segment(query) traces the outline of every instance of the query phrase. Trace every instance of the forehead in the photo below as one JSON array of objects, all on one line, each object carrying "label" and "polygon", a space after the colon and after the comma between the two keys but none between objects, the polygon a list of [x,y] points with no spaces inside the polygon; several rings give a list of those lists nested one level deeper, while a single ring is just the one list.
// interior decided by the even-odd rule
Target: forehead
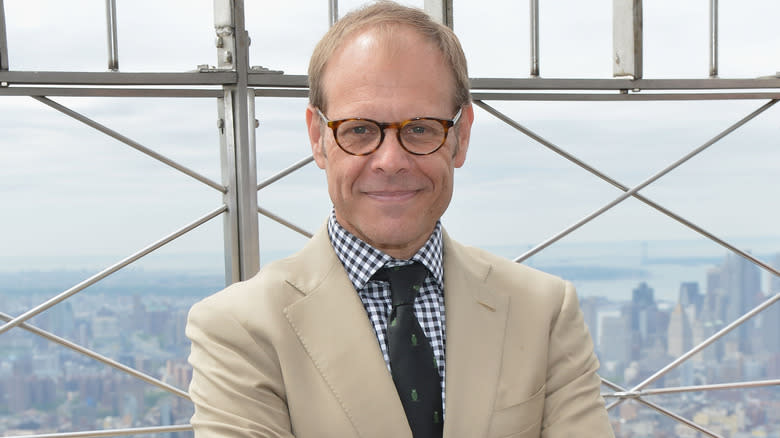
[{"label": "forehead", "polygon": [[326,101],[329,108],[333,105],[375,99],[409,99],[413,97],[422,104],[431,100],[447,106],[453,100],[455,85],[454,75],[438,45],[415,29],[404,25],[390,25],[355,32],[347,38],[332,55],[326,66],[322,82]]}]

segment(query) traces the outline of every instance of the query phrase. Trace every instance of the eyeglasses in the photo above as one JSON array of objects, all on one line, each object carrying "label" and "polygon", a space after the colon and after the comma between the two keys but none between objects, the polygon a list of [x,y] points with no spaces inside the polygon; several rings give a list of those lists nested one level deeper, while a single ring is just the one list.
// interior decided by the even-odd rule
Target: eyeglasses
[{"label": "eyeglasses", "polygon": [[336,143],[343,151],[351,155],[362,156],[371,154],[381,146],[385,137],[385,129],[390,128],[396,129],[396,137],[403,148],[408,152],[414,155],[428,155],[437,151],[446,141],[449,129],[457,123],[461,115],[462,109],[461,107],[451,120],[426,117],[419,117],[399,122],[389,123],[384,123],[362,118],[351,118],[331,121],[317,108],[318,113],[321,118],[333,132]]}]

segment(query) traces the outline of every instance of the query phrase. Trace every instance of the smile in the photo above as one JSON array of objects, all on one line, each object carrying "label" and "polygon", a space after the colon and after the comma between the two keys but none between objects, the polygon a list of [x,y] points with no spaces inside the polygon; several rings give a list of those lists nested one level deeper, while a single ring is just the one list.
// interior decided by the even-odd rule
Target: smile
[{"label": "smile", "polygon": [[417,190],[391,190],[389,191],[375,191],[365,192],[365,195],[372,199],[382,202],[400,202],[408,200],[412,198],[420,192]]}]

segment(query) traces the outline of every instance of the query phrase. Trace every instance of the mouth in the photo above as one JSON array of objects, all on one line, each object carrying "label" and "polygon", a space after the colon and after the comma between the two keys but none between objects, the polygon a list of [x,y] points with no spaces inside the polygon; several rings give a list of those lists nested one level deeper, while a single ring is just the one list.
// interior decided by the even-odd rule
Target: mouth
[{"label": "mouth", "polygon": [[382,190],[380,191],[368,191],[363,193],[368,197],[379,202],[403,202],[411,199],[419,193],[419,190]]}]

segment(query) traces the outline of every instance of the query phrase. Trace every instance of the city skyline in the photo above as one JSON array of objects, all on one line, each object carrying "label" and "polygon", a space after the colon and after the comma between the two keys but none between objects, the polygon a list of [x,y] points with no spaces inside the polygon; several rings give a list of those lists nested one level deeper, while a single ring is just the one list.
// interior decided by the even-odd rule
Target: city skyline
[{"label": "city skyline", "polygon": [[[0,337],[0,394],[0,430],[39,432],[115,428],[187,423],[192,406],[150,385],[17,328]],[[755,279],[758,268],[732,255],[723,255],[716,263],[705,266],[707,282],[682,282],[674,305],[662,305],[651,282],[637,282],[620,301],[596,296],[582,297],[581,305],[602,363],[601,376],[623,387],[638,383],[728,323],[733,313],[727,307],[740,304],[732,298],[741,295],[753,305],[761,298],[746,291],[759,289],[761,295],[780,293],[780,278],[773,277],[768,284]],[[186,391],[190,371],[186,359],[189,346],[182,330],[190,304],[211,292],[205,291],[195,295],[156,288],[142,282],[116,281],[112,290],[88,290],[32,319],[35,325]],[[736,331],[708,347],[651,386],[657,388],[770,379],[780,373],[780,346],[771,327],[780,327],[780,308],[775,305],[744,326],[754,334],[741,338]],[[774,410],[780,403],[780,387],[740,391],[739,396],[729,391],[683,393],[676,398],[659,401],[663,406],[686,414],[726,437],[736,437],[739,430],[775,430],[780,424]],[[628,403],[611,412],[618,437],[634,436],[646,427],[670,437],[686,436],[686,428],[677,426],[650,410]],[[19,312],[38,299],[33,294],[0,294],[0,306]],[[186,285],[191,273],[171,282]],[[780,263],[780,251],[773,257],[773,263]],[[170,285],[168,290],[181,290]]]}]

